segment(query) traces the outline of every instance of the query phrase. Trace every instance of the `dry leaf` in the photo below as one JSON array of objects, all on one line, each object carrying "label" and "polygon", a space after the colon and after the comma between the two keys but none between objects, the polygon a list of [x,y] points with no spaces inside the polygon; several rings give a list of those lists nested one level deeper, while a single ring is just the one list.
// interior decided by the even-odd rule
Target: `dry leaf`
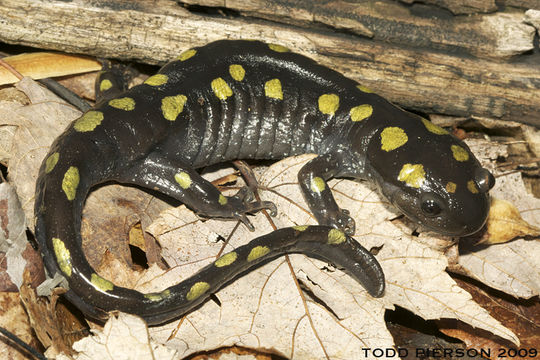
[{"label": "dry leaf", "polygon": [[[36,79],[40,79],[48,77],[55,77],[100,70],[102,65],[96,60],[86,57],[58,53],[40,52],[35,52],[31,53],[25,53],[4,58],[3,60],[10,65],[21,74]],[[0,67],[0,85],[8,84],[16,82],[20,80],[4,67]]]},{"label": "dry leaf", "polygon": [[26,220],[16,193],[12,186],[7,183],[0,183],[0,216],[1,220],[0,239],[0,251],[6,252],[7,267],[6,271],[12,281],[18,288],[22,285],[23,279],[23,273],[27,263],[23,257],[23,253],[28,244],[26,234]]},{"label": "dry leaf", "polygon": [[510,343],[500,339],[485,331],[480,331],[466,324],[460,322],[449,320],[438,321],[438,326],[439,330],[448,335],[461,340],[466,344],[467,348],[490,350],[492,355],[499,354],[493,358],[515,357],[522,358],[534,358],[533,354],[535,350],[538,351],[538,344],[540,344],[540,325],[538,322],[538,314],[540,314],[540,302],[534,299],[516,301],[502,293],[495,291],[487,291],[476,285],[459,279],[457,279],[458,284],[463,288],[470,292],[474,300],[480,304],[490,312],[496,318],[519,333],[521,343],[519,351],[519,356],[509,356],[508,351],[515,347]]},{"label": "dry leaf", "polygon": [[[293,274],[284,258],[280,258],[242,277],[216,294],[221,306],[210,300],[197,311],[187,315],[174,339],[167,342],[185,356],[197,351],[236,344],[256,348],[270,348],[289,358],[318,358],[327,355],[331,358],[358,358],[362,348],[392,346],[393,342],[384,322],[384,308],[392,308],[395,304],[410,310],[426,319],[455,318],[484,329],[517,343],[517,337],[471,300],[470,295],[458,287],[445,271],[448,262],[443,254],[430,248],[413,236],[402,231],[403,227],[388,221],[396,216],[387,203],[381,201],[376,192],[365,184],[342,180],[332,180],[330,184],[338,202],[356,219],[358,231],[355,237],[367,248],[382,247],[377,256],[386,274],[388,286],[384,298],[372,299],[357,283],[339,270],[327,270],[328,264],[299,255],[290,256]],[[224,251],[229,251],[256,236],[272,231],[265,217],[259,213],[253,221],[258,233],[249,233],[242,227],[233,232],[234,223],[215,220],[200,222],[191,211],[182,207],[163,212],[163,218],[148,228],[163,246],[163,256],[175,272],[180,269],[177,281],[185,278],[216,258],[224,245],[216,239],[232,236]],[[261,191],[261,199],[273,201],[278,207],[278,216],[273,219],[278,227],[315,223],[300,193],[297,181],[297,172],[313,155],[304,155],[283,160],[271,166],[260,180],[260,185],[269,190]],[[179,324],[176,322],[151,330],[156,338],[164,342]],[[293,275],[309,290],[305,293],[297,288]],[[156,291],[166,286],[144,289]],[[305,305],[302,296],[307,300]]]},{"label": "dry leaf", "polygon": [[162,210],[170,207],[165,202],[147,193],[135,188],[118,185],[106,185],[88,195],[83,213],[83,220],[81,230],[83,238],[83,248],[90,264],[97,268],[106,252],[111,253],[115,258],[123,260],[132,265],[131,253],[129,249],[129,234],[133,226],[140,224],[143,229],[157,217]]},{"label": "dry leaf", "polygon": [[[0,311],[0,326],[8,330],[17,336],[26,343],[35,345],[36,341],[33,335],[32,329],[25,311],[24,307],[21,305],[18,293],[0,293],[0,302],[1,306]],[[25,352],[21,352],[19,348],[15,346],[2,335],[2,341],[0,341],[0,358],[5,359],[12,359],[16,360],[29,358],[25,354]]]},{"label": "dry leaf", "polygon": [[[102,330],[94,330],[94,335],[87,337],[76,342],[73,347],[78,353],[72,357],[78,360],[93,360],[97,359],[106,360],[131,359],[152,359],[167,360],[180,359],[175,351],[157,343],[149,338],[148,330],[145,322],[140,317],[122,313],[120,313],[116,316],[112,316],[107,322]],[[56,360],[67,360],[71,358],[66,356],[57,356]]]},{"label": "dry leaf", "polygon": [[525,221],[522,217],[518,209],[510,202],[492,197],[488,220],[487,221],[487,231],[486,236],[478,243],[489,244],[495,244],[507,242],[518,237],[527,237],[540,236],[540,228],[533,226]]},{"label": "dry leaf", "polygon": [[48,353],[62,352],[69,354],[73,353],[71,347],[73,342],[88,335],[88,331],[86,323],[77,317],[63,304],[57,301],[59,295],[54,295],[52,300],[42,297],[38,297],[35,289],[30,284],[30,276],[29,272],[25,272],[24,277],[25,281],[20,289],[20,293],[21,301],[24,305],[32,326],[38,339],[45,348],[49,348]]},{"label": "dry leaf", "polygon": [[[540,294],[540,241],[528,241],[520,239],[511,242],[484,247],[472,247],[462,243],[464,250],[458,260],[466,275],[476,279],[489,286],[516,297],[529,298]],[[520,213],[526,221],[532,224],[540,224],[540,200],[527,193],[520,174],[513,173],[497,177],[496,186],[491,190],[492,196],[503,198],[517,205]]]},{"label": "dry leaf", "polygon": [[33,229],[34,223],[33,209],[34,205],[35,182],[41,163],[54,139],[66,128],[68,124],[81,113],[43,87],[28,78],[24,78],[17,84],[17,88],[22,91],[29,97],[31,104],[26,106],[18,103],[0,101],[0,110],[3,125],[16,125],[17,129],[13,137],[12,147],[9,151],[8,165],[10,182],[15,187],[26,216],[29,227]]}]

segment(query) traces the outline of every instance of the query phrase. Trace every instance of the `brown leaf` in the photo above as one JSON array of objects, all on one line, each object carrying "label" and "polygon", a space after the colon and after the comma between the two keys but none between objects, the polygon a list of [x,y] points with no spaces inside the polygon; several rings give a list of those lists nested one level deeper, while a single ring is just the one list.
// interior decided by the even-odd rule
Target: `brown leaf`
[{"label": "brown leaf", "polygon": [[[34,347],[39,349],[39,344],[33,333],[29,320],[24,308],[21,303],[18,293],[8,293],[2,292],[0,295],[0,326],[17,335],[21,340]],[[4,359],[28,359],[28,357],[9,341],[4,340],[2,335],[2,341],[0,341],[0,357]]]},{"label": "brown leaf", "polygon": [[[28,76],[34,79],[41,79],[47,77],[53,77],[71,74],[82,73],[101,69],[101,64],[96,60],[85,57],[58,53],[40,52],[25,53],[2,59],[9,64],[24,76]],[[0,85],[17,82],[19,79],[17,78],[4,68],[0,66]]]},{"label": "brown leaf", "polygon": [[[482,307],[486,309],[497,319],[510,329],[519,335],[520,343],[519,348],[523,349],[520,358],[526,358],[529,356],[523,356],[525,349],[537,349],[540,342],[540,325],[538,321],[540,312],[540,303],[536,299],[524,300],[520,300],[512,298],[501,292],[495,291],[488,289],[483,289],[484,285],[471,283],[460,279],[456,279],[457,283],[471,294],[475,302],[479,303]],[[466,323],[450,320],[444,320],[439,322],[439,327],[442,332],[450,336],[458,338],[466,343],[468,348],[487,349],[491,350],[491,354],[497,354],[510,348],[516,348],[513,344],[489,333],[472,327]]]},{"label": "brown leaf", "polygon": [[29,282],[30,278],[29,272],[25,270],[24,277],[25,281],[20,289],[21,300],[25,307],[36,335],[45,348],[52,347],[56,352],[60,353],[73,354],[72,346],[74,342],[83,337],[88,335],[88,328],[85,322],[79,319],[61,303],[57,303],[58,295],[53,294],[51,300],[45,297],[41,297],[37,296],[36,292]]}]

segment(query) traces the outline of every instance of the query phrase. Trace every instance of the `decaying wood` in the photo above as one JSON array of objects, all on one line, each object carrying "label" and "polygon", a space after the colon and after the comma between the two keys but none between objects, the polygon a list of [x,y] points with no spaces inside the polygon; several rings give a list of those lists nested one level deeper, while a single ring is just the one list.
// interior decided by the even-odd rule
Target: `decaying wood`
[{"label": "decaying wood", "polygon": [[506,1],[502,1],[502,5],[526,9],[540,9],[540,0],[504,0]]},{"label": "decaying wood", "polygon": [[[496,11],[498,8],[494,0],[422,0],[422,3],[435,5],[442,8],[447,9],[454,14],[462,14],[487,13]],[[420,1],[414,0],[399,0],[409,4],[417,3]]]},{"label": "decaying wood", "polygon": [[[320,23],[336,29],[364,36],[374,40],[398,44],[409,47],[424,47],[451,52],[465,52],[484,57],[507,57],[519,54],[533,49],[534,27],[523,23],[523,12],[515,13],[501,13],[454,17],[436,10],[436,7],[424,7],[413,12],[398,3],[369,0],[358,2],[343,1],[315,2],[304,0],[285,0],[277,2],[262,0],[182,0],[183,3],[202,6],[226,6],[227,8],[249,16],[264,18],[279,22],[286,22],[297,25]],[[471,5],[476,2],[467,2]]]},{"label": "decaying wood", "polygon": [[529,24],[540,30],[540,8],[539,10],[529,9],[531,10],[526,11],[524,21]]},{"label": "decaying wood", "polygon": [[511,7],[521,9],[540,9],[540,0],[502,0],[498,1],[492,0],[399,0],[399,1],[410,4],[416,3],[421,4],[430,4],[435,5],[441,8],[447,9],[454,14],[465,14],[488,13],[494,12],[502,8]]},{"label": "decaying wood", "polygon": [[[248,1],[227,1],[225,5],[238,4],[249,16],[210,16],[193,13],[167,0],[135,1],[116,0],[113,8],[110,2],[102,5],[98,2],[52,0],[45,2],[26,0],[3,0],[0,4],[0,41],[102,57],[135,60],[159,65],[183,50],[222,38],[256,38],[270,42],[277,42],[342,72],[402,106],[426,112],[463,116],[472,115],[507,119],[540,125],[540,61],[505,61],[474,57],[467,53],[507,56],[532,49],[533,26],[523,22],[523,13],[501,13],[464,17],[456,21],[415,17],[395,4],[380,2],[372,10],[350,2],[330,2],[327,6],[342,4],[341,13],[327,8],[280,8],[272,2]],[[254,14],[261,18],[269,9],[284,12],[288,9],[288,25],[253,18]],[[313,22],[324,23],[325,27],[305,25]],[[440,50],[454,50],[451,55]],[[355,4],[357,12],[350,16]]]}]

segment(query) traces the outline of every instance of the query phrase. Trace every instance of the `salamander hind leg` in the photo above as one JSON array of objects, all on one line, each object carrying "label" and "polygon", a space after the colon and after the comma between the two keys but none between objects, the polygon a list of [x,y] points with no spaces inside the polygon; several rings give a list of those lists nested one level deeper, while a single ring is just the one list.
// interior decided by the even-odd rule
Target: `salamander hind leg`
[{"label": "salamander hind leg", "polygon": [[248,188],[243,188],[236,194],[232,196],[223,195],[216,187],[202,177],[190,165],[178,160],[173,161],[157,153],[153,153],[133,165],[118,176],[118,181],[136,185],[161,192],[180,201],[203,217],[229,219],[242,221],[252,232],[254,228],[246,214],[252,214],[264,209],[269,209],[274,217],[277,208],[272,202],[255,200],[252,192]]}]

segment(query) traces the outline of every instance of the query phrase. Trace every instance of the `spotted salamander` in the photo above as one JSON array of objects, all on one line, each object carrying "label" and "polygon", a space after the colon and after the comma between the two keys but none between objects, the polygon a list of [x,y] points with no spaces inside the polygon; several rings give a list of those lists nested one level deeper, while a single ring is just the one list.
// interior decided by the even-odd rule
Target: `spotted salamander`
[{"label": "spotted salamander", "polygon": [[[282,46],[255,41],[236,41],[224,40],[187,50],[142,84],[120,93],[115,79],[104,75],[98,83],[100,92],[109,96],[72,123],[53,144],[40,169],[35,201],[36,235],[49,275],[62,274],[70,285],[66,297],[90,317],[104,319],[107,311],[116,309],[141,316],[151,325],[166,322],[191,310],[228,282],[264,261],[286,253],[297,252],[325,259],[343,268],[375,297],[382,296],[385,284],[382,269],[372,254],[351,238],[355,225],[347,211],[338,207],[326,181],[334,176],[366,179],[376,184],[382,194],[408,217],[429,229],[457,237],[480,230],[486,220],[489,206],[488,192],[495,179],[477,160],[465,144],[442,128],[417,115],[404,111],[350,79]],[[242,190],[233,196],[225,196],[196,172],[197,168],[234,159],[278,159],[304,153],[318,154],[301,169],[298,176],[302,192],[319,225],[285,228],[260,237],[224,255],[189,278],[160,292],[146,294],[117,286],[97,274],[83,255],[80,232],[82,208],[90,187],[111,180],[159,191],[182,202],[202,216],[241,220],[250,227],[246,214],[265,209],[275,210],[272,203],[255,201],[250,191]]]}]

